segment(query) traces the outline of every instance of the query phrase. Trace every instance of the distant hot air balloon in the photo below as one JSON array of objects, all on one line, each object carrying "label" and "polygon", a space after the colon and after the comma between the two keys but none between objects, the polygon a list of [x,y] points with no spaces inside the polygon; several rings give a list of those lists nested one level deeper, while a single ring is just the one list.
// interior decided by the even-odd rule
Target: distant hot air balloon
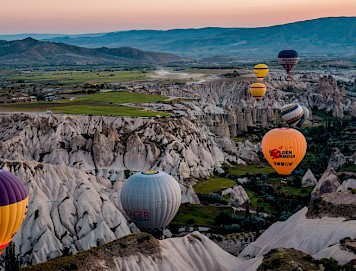
[{"label": "distant hot air balloon", "polygon": [[293,68],[298,62],[299,61],[299,57],[297,52],[293,50],[282,50],[278,55],[278,60],[279,64],[283,66],[287,72],[287,74],[290,74],[290,72]]},{"label": "distant hot air balloon", "polygon": [[302,105],[301,106],[303,110],[303,114],[301,118],[297,124],[297,127],[301,127],[304,122],[309,118],[309,109],[306,107]]},{"label": "distant hot air balloon", "polygon": [[267,75],[269,71],[269,69],[267,65],[265,64],[256,64],[254,68],[254,72],[259,81],[262,82],[263,80]]},{"label": "distant hot air balloon", "polygon": [[266,91],[266,86],[262,83],[254,83],[250,86],[249,90],[252,95],[256,100],[259,100],[265,95]]},{"label": "distant hot air balloon", "polygon": [[284,121],[286,121],[289,126],[295,126],[299,122],[303,115],[303,111],[302,107],[299,104],[293,103],[289,104],[287,104],[282,107],[280,111],[281,117]]},{"label": "distant hot air balloon", "polygon": [[294,129],[290,128],[278,128],[269,131],[263,138],[261,146],[264,156],[272,167],[276,170],[279,174],[286,175],[290,174],[298,165],[302,160],[305,155],[307,147],[306,140],[302,133]]},{"label": "distant hot air balloon", "polygon": [[181,204],[181,190],[177,181],[167,173],[155,171],[144,171],[133,175],[127,179],[122,188],[120,197],[123,208],[125,212],[139,229],[148,231],[161,230],[169,224],[176,214]]},{"label": "distant hot air balloon", "polygon": [[18,177],[9,172],[0,169],[0,255],[11,241],[13,237],[17,232],[20,228],[22,224],[26,214],[28,205],[28,201],[27,192],[24,186]]}]

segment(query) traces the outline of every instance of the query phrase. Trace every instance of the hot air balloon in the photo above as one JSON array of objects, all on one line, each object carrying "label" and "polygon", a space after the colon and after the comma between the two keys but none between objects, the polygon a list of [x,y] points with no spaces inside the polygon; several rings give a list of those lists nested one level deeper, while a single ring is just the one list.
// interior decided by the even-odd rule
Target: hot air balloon
[{"label": "hot air balloon", "polygon": [[296,126],[299,127],[301,127],[304,122],[309,118],[309,109],[306,107],[302,105],[301,106],[303,110],[303,114],[301,118],[297,124]]},{"label": "hot air balloon", "polygon": [[299,122],[303,115],[303,111],[302,107],[299,104],[293,103],[289,104],[287,104],[282,107],[280,111],[281,117],[284,121],[286,121],[289,126],[295,126]]},{"label": "hot air balloon", "polygon": [[297,52],[293,50],[282,50],[278,55],[278,60],[279,64],[283,66],[287,72],[287,74],[290,74],[290,72],[293,68],[298,62],[299,61],[299,57]]},{"label": "hot air balloon", "polygon": [[20,180],[16,176],[9,172],[0,169],[0,255],[11,241],[13,237],[17,232],[20,228],[26,215],[28,205],[28,201],[27,192],[24,186]]},{"label": "hot air balloon", "polygon": [[167,173],[155,171],[144,171],[133,175],[127,179],[122,188],[120,197],[123,208],[128,217],[142,230],[149,231],[161,230],[169,224],[176,214],[181,204],[181,190],[177,181]]},{"label": "hot air balloon", "polygon": [[256,64],[254,68],[254,72],[259,81],[262,82],[263,80],[267,75],[269,71],[269,69],[267,65],[265,64]]},{"label": "hot air balloon", "polygon": [[270,131],[264,135],[261,146],[264,156],[272,167],[276,170],[279,174],[286,175],[290,174],[297,166],[302,160],[305,155],[307,147],[306,140],[302,133],[297,130],[290,128],[277,128]]},{"label": "hot air balloon", "polygon": [[265,95],[266,91],[266,86],[262,83],[254,83],[250,86],[249,90],[252,95],[256,100],[259,100]]}]

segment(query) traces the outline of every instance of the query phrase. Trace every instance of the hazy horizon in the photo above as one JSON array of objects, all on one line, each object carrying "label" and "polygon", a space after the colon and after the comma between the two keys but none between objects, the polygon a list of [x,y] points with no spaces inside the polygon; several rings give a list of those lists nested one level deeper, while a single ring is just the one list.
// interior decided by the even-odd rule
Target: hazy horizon
[{"label": "hazy horizon", "polygon": [[293,0],[289,1],[275,0],[266,1],[258,0],[241,3],[235,0],[225,0],[223,3],[211,0],[196,0],[192,3],[188,0],[172,1],[154,0],[147,2],[140,0],[123,0],[119,2],[114,0],[92,1],[78,0],[74,1],[68,0],[59,1],[39,0],[28,1],[24,0],[14,0],[3,3],[0,12],[0,35],[19,34],[45,34],[49,33],[60,34],[72,34],[95,33],[131,30],[143,30],[147,29],[160,30],[187,28],[220,27],[262,27],[289,23],[326,17],[356,17],[356,0],[316,0],[312,2],[308,0]]}]

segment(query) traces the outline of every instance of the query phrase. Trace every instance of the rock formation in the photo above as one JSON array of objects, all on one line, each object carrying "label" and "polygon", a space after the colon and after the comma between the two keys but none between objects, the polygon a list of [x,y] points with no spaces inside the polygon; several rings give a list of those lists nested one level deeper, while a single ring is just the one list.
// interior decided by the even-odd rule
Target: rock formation
[{"label": "rock formation", "polygon": [[244,204],[249,202],[250,200],[246,192],[242,186],[241,185],[237,185],[232,188],[229,188],[222,191],[222,195],[230,195],[230,197],[228,203],[230,205],[236,207],[238,207]]},{"label": "rock formation", "polygon": [[196,204],[200,204],[200,201],[198,197],[195,192],[194,188],[190,184],[188,188],[180,184],[181,189],[182,193],[182,197],[181,202],[184,203]]},{"label": "rock formation", "polygon": [[302,187],[306,187],[315,186],[317,184],[317,180],[314,175],[310,169],[309,168],[303,177],[302,180]]},{"label": "rock formation", "polygon": [[312,200],[317,198],[321,196],[322,194],[327,193],[336,192],[340,184],[339,180],[335,171],[332,166],[329,165],[328,167],[319,180],[314,189],[312,192],[311,197]]},{"label": "rock formation", "polygon": [[333,149],[330,160],[329,161],[329,165],[330,165],[336,170],[337,170],[343,166],[345,164],[347,160],[346,158],[341,152],[338,148],[333,148]]}]

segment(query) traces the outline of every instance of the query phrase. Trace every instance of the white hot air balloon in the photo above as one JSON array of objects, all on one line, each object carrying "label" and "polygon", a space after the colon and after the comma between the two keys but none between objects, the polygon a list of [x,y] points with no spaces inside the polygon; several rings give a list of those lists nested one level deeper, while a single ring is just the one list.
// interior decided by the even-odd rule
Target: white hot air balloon
[{"label": "white hot air balloon", "polygon": [[295,126],[303,116],[303,111],[302,107],[299,104],[293,103],[289,104],[287,104],[282,107],[280,111],[281,117],[283,120],[287,122],[289,126]]},{"label": "white hot air balloon", "polygon": [[120,200],[124,210],[127,215],[135,224],[139,228],[144,231],[150,231],[161,230],[169,224],[176,214],[181,204],[181,190],[177,181],[167,173],[155,171],[143,171],[135,174],[128,178],[121,190]]},{"label": "white hot air balloon", "polygon": [[297,127],[301,127],[304,122],[309,118],[309,109],[306,107],[302,105],[301,106],[303,110],[303,114],[301,118],[297,124]]}]

